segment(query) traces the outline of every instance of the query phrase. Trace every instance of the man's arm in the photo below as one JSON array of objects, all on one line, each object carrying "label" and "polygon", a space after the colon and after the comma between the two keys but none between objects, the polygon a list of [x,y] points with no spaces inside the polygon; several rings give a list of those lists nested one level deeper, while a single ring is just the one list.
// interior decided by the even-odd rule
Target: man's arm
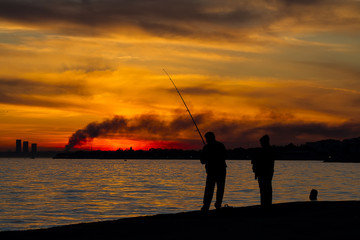
[{"label": "man's arm", "polygon": [[201,153],[200,160],[201,164],[206,164],[206,154],[207,156],[206,151],[206,144],[203,148],[202,152]]}]

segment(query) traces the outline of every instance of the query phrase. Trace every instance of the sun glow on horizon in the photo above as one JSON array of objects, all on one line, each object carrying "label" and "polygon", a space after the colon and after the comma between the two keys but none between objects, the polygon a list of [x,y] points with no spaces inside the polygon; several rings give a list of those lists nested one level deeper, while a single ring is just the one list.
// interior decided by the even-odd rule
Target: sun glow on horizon
[{"label": "sun glow on horizon", "polygon": [[194,149],[194,146],[185,143],[177,142],[154,141],[152,140],[139,140],[117,139],[105,139],[101,138],[101,139],[98,138],[93,140],[79,146],[73,148],[72,150],[91,150],[95,151],[97,150],[106,151],[127,150],[131,149],[136,150],[162,149],[183,149],[185,150],[190,149]]}]

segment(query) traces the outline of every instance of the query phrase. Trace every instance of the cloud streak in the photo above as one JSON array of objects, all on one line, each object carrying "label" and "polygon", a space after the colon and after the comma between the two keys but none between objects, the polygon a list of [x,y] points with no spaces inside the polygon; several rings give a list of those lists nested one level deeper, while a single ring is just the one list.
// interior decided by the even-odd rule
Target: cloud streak
[{"label": "cloud streak", "polygon": [[89,96],[90,94],[87,88],[82,84],[78,81],[68,80],[48,83],[37,80],[37,81],[30,80],[17,78],[0,78],[0,92],[10,94],[38,94],[55,95],[53,94],[66,95]]},{"label": "cloud streak", "polygon": [[42,81],[38,81],[16,78],[0,78],[0,103],[3,104],[22,105],[31,106],[38,106],[50,108],[66,108],[70,107],[83,108],[85,104],[80,104],[60,98],[66,96],[74,96],[82,98],[87,98],[91,96],[90,91],[82,84],[77,81],[67,81],[46,83]]}]

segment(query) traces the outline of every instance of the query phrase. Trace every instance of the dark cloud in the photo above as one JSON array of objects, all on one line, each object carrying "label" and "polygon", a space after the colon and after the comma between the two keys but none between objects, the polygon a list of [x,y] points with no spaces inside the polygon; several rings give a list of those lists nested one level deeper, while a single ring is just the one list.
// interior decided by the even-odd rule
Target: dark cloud
[{"label": "dark cloud", "polygon": [[321,13],[324,6],[329,10],[352,2],[347,1],[329,4],[328,1],[292,0],[278,0],[268,1],[264,0],[227,2],[212,0],[205,1],[183,0],[160,0],[156,1],[140,0],[101,0],[86,1],[64,0],[36,0],[32,1],[24,0],[1,0],[0,5],[0,19],[16,22],[27,25],[37,26],[52,30],[75,34],[106,34],[128,32],[129,28],[138,29],[153,35],[169,37],[177,36],[198,38],[237,39],[249,29],[263,29],[277,21],[290,17],[300,20],[305,19],[308,14],[315,17],[314,12],[318,12],[319,19],[325,18],[335,23],[339,19],[331,20],[335,16],[329,16]]},{"label": "dark cloud", "polygon": [[57,100],[57,97],[61,96],[64,97],[69,96],[88,97],[92,95],[85,86],[81,83],[77,81],[73,81],[53,82],[49,83],[24,79],[18,79],[2,78],[0,81],[0,103],[19,105],[37,106],[46,107],[55,107],[60,108],[65,107],[77,107],[82,108],[84,107],[76,104],[77,103],[70,102],[63,98],[62,100]]},{"label": "dark cloud", "polygon": [[164,36],[196,36],[198,31],[209,36],[213,35],[220,31],[213,28],[207,30],[199,23],[214,23],[217,21],[224,22],[238,18],[249,18],[252,13],[236,10],[231,14],[217,14],[203,12],[206,5],[199,1],[186,0],[176,1],[116,1],[112,0],[92,1],[81,2],[77,1],[47,1],[43,0],[31,1],[0,1],[0,18],[28,25],[32,25],[39,26],[56,31],[60,31],[72,34],[108,34],[114,31],[119,32],[126,31],[130,28],[136,28],[155,35]]},{"label": "dark cloud", "polygon": [[69,101],[59,100],[54,99],[51,97],[43,97],[39,96],[23,95],[16,96],[9,94],[5,94],[0,92],[0,103],[2,103],[14,105],[29,106],[33,106],[40,107],[65,109],[66,108],[74,108],[83,109],[84,105],[74,103]]},{"label": "dark cloud", "polygon": [[297,0],[280,0],[279,10],[282,9],[283,15],[278,19],[294,19],[293,24],[296,26],[302,26],[314,28],[316,27],[320,30],[328,29],[333,31],[341,29],[343,34],[347,29],[352,33],[354,29],[359,29],[360,19],[358,13],[360,10],[360,2],[355,0],[336,0],[332,1],[318,0],[303,0],[305,1]]},{"label": "dark cloud", "polygon": [[354,79],[358,80],[360,77],[360,71],[358,68],[343,64],[327,62],[306,61],[305,61],[297,61],[295,62],[301,64],[315,68],[318,68],[323,70],[330,75],[334,75],[335,74],[341,76],[347,75],[350,79]]},{"label": "dark cloud", "polygon": [[278,1],[287,5],[318,5],[320,3],[324,2],[324,0],[280,0]]},{"label": "dark cloud", "polygon": [[[3,0],[0,3],[1,8],[0,13],[2,18],[6,18],[15,21],[41,23],[45,19],[49,21],[48,23],[66,22],[92,26],[102,25],[106,24],[115,25],[123,23],[134,24],[143,24],[147,27],[149,23],[166,25],[164,20],[173,21],[196,21],[213,22],[235,20],[247,20],[260,16],[248,9],[249,4],[244,2],[238,9],[235,5],[232,11],[216,13],[206,11],[209,3],[213,2],[186,0],[161,0],[157,1],[137,0],[130,1],[126,0],[113,0],[89,1],[85,2],[73,1],[54,0],[50,2],[46,0],[26,1]],[[217,7],[222,6],[218,1]],[[246,6],[247,8],[240,8]]]},{"label": "dark cloud", "polygon": [[219,94],[226,94],[226,92],[217,88],[212,88],[204,86],[202,87],[186,87],[181,89],[181,93],[196,95],[202,95]]},{"label": "dark cloud", "polygon": [[[203,134],[208,131],[213,131],[219,140],[225,143],[228,148],[257,146],[259,138],[265,134],[269,134],[272,138],[273,144],[287,144],[291,142],[298,144],[325,139],[341,139],[359,136],[360,130],[360,122],[348,122],[336,125],[329,125],[325,123],[308,123],[304,122],[286,123],[281,122],[265,124],[259,121],[251,120],[230,120],[222,118],[211,113],[203,113],[195,116],[195,120]],[[66,149],[81,145],[95,138],[114,137],[118,136],[135,140],[145,140],[169,142],[180,142],[184,145],[191,145],[195,148],[201,148],[201,141],[190,118],[184,114],[167,121],[156,115],[141,115],[133,118],[127,118],[123,116],[119,116],[99,122],[92,122],[82,129],[78,130],[70,136]],[[282,114],[277,114],[282,118]]]},{"label": "dark cloud", "polygon": [[14,78],[15,79],[7,78],[0,78],[0,92],[4,94],[15,94],[13,95],[21,94],[21,95],[25,94],[29,94],[54,95],[54,94],[61,95],[69,95],[86,96],[90,95],[88,90],[80,81],[66,80],[59,82],[54,82],[48,83],[40,81],[36,81],[24,79]]}]

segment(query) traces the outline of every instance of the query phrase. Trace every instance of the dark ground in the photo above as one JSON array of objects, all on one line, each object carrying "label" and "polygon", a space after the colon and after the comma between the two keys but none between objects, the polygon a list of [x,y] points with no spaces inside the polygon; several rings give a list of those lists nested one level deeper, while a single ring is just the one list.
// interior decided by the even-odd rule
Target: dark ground
[{"label": "dark ground", "polygon": [[206,214],[196,211],[173,214],[163,214],[151,216],[121,219],[113,221],[109,221],[79,224],[36,230],[0,232],[0,239],[100,239],[186,239],[277,239],[300,239],[304,240],[313,239],[360,239],[360,201],[342,201],[338,202],[300,202],[275,204],[269,213],[262,212],[257,206],[230,208],[225,208],[219,211],[213,210]]}]

